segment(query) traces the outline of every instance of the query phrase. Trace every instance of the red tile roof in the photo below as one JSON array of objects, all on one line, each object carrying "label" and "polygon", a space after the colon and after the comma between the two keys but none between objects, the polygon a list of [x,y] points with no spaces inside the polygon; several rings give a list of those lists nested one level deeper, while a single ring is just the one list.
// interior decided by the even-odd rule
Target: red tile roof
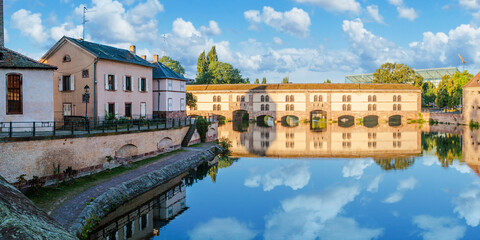
[{"label": "red tile roof", "polygon": [[480,71],[478,74],[471,79],[468,83],[463,86],[463,88],[470,87],[480,87]]},{"label": "red tile roof", "polygon": [[414,86],[410,84],[364,84],[342,83],[336,84],[328,83],[322,84],[221,84],[199,85],[187,85],[186,90],[189,91],[201,91],[230,90],[292,90],[296,89],[307,90],[316,90],[320,89],[329,90],[337,89],[344,90],[353,90],[357,89],[362,90],[366,89],[379,90],[416,90],[421,91]]}]

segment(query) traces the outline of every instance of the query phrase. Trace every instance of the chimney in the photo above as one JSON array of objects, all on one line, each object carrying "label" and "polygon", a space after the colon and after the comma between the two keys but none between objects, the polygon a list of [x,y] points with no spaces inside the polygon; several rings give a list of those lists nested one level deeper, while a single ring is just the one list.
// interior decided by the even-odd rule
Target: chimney
[{"label": "chimney", "polygon": [[130,52],[135,55],[136,55],[136,46],[135,45],[131,45],[130,48]]},{"label": "chimney", "polygon": [[146,55],[141,55],[141,58],[145,60],[146,60]]},{"label": "chimney", "polygon": [[3,15],[4,17],[3,4],[3,0],[0,0],[0,15],[1,13],[0,20],[0,47],[4,47],[4,22]]},{"label": "chimney", "polygon": [[158,62],[159,60],[159,55],[155,54],[154,56],[153,54],[153,60],[154,62]]}]

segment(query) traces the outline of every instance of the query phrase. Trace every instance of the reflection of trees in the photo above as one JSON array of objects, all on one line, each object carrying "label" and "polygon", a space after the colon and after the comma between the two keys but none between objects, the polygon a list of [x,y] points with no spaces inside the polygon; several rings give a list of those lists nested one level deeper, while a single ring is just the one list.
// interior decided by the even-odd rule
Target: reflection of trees
[{"label": "reflection of trees", "polygon": [[427,133],[428,134],[423,134],[422,139],[422,147],[424,151],[430,151],[436,148],[435,154],[438,158],[439,162],[441,163],[442,167],[448,167],[452,165],[454,161],[458,160],[459,162],[463,161],[462,150],[462,137],[458,135],[451,134],[447,134]]},{"label": "reflection of trees", "polygon": [[386,171],[393,170],[403,170],[407,169],[413,165],[415,161],[415,157],[394,157],[396,158],[391,158],[385,159],[381,158],[375,159],[374,160],[378,166],[379,165],[382,169]]},{"label": "reflection of trees", "polygon": [[196,170],[191,170],[188,176],[185,177],[185,182],[186,186],[191,186],[199,180],[203,180],[207,175],[208,174],[211,167],[209,166],[208,162],[204,162],[197,167]]},{"label": "reflection of trees", "polygon": [[237,160],[238,162],[238,158],[232,158],[225,156],[220,156],[217,164],[214,165],[210,168],[208,173],[211,178],[213,182],[216,182],[216,177],[219,170],[219,169],[231,167]]}]

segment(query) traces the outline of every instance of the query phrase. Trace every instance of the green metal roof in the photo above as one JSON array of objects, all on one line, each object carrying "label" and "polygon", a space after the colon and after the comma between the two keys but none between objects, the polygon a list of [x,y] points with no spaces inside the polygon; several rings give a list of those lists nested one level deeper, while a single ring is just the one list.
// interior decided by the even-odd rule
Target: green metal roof
[{"label": "green metal roof", "polygon": [[0,68],[23,69],[49,69],[53,70],[58,68],[54,66],[41,63],[23,55],[7,48],[4,48],[0,47],[1,58],[0,61]]},{"label": "green metal roof", "polygon": [[[416,74],[417,73],[424,78],[424,81],[437,82],[439,82],[444,75],[450,75],[454,73],[459,71],[458,68],[454,67],[449,67],[445,68],[441,68],[423,69],[415,70]],[[372,83],[374,78],[372,73],[368,74],[361,74],[349,75],[345,76],[346,82],[359,83]]]},{"label": "green metal roof", "polygon": [[93,54],[102,59],[110,60],[128,63],[140,65],[148,67],[155,67],[154,65],[147,61],[136,55],[131,53],[129,50],[121,49],[109,46],[72,38],[66,37],[69,40],[82,47]]}]

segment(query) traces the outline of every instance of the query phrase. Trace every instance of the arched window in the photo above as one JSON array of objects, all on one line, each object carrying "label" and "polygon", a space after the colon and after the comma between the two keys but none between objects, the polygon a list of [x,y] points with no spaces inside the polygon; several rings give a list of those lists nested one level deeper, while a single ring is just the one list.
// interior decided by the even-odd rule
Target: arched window
[{"label": "arched window", "polygon": [[241,98],[241,102],[245,102],[245,97],[243,95]]},{"label": "arched window", "polygon": [[266,104],[265,106],[265,110],[268,111],[269,111],[269,104]]},{"label": "arched window", "polygon": [[[372,105],[370,103],[368,106],[368,111],[372,111]],[[369,97],[370,97],[370,96],[369,95]]]},{"label": "arched window", "polygon": [[347,98],[347,102],[351,102],[351,95],[348,95]]},{"label": "arched window", "polygon": [[285,107],[285,111],[290,111],[290,105],[287,104]]},{"label": "arched window", "polygon": [[294,102],[295,100],[294,101],[294,96],[292,94],[290,97],[290,102]]},{"label": "arched window", "polygon": [[342,98],[342,102],[346,102],[346,98],[347,99],[345,95],[343,95]]},{"label": "arched window", "polygon": [[376,104],[373,104],[373,109],[372,107],[373,111],[374,111],[378,110],[376,108]]},{"label": "arched window", "polygon": [[22,82],[22,76],[19,74],[7,74],[7,114],[22,114],[23,112],[23,103]]},{"label": "arched window", "polygon": [[[265,109],[265,108],[264,104],[261,104],[261,111],[264,111]],[[263,97],[263,96],[262,95],[262,97]]]},{"label": "arched window", "polygon": [[396,111],[397,109],[397,105],[395,103],[393,106],[393,111]]},{"label": "arched window", "polygon": [[219,103],[217,106],[217,110],[220,111],[221,111],[221,105]]},{"label": "arched window", "polygon": [[217,109],[217,105],[215,103],[213,106],[213,111],[216,111]]},{"label": "arched window", "polygon": [[213,102],[216,102],[217,100],[216,96],[213,96]]},{"label": "arched window", "polygon": [[264,102],[265,100],[265,99],[264,95],[261,95],[261,102]]},{"label": "arched window", "polygon": [[294,111],[294,105],[292,103],[290,106],[290,111]]},{"label": "arched window", "polygon": [[371,102],[372,100],[372,96],[370,94],[368,97],[368,102]]},{"label": "arched window", "polygon": [[323,102],[323,96],[321,94],[319,97],[319,102]]},{"label": "arched window", "polygon": [[401,102],[401,95],[398,95],[397,100],[397,102]]},{"label": "arched window", "polygon": [[349,103],[347,106],[347,111],[351,111],[351,105]]},{"label": "arched window", "polygon": [[397,100],[397,96],[395,94],[393,97],[393,102],[396,102]]},{"label": "arched window", "polygon": [[318,96],[316,94],[314,97],[314,102],[317,102],[318,100]]},{"label": "arched window", "polygon": [[397,109],[399,111],[401,111],[401,104],[398,104]]},{"label": "arched window", "polygon": [[289,102],[289,97],[288,94],[285,98],[285,102]]},{"label": "arched window", "polygon": [[376,102],[377,100],[376,95],[373,95],[373,102]]},{"label": "arched window", "polygon": [[345,111],[346,111],[346,104],[343,104],[342,106],[342,110]]},{"label": "arched window", "polygon": [[217,102],[221,102],[221,96],[217,96]]},{"label": "arched window", "polygon": [[240,102],[240,96],[237,96],[237,102]]},{"label": "arched window", "polygon": [[265,102],[269,102],[269,96],[267,96],[269,95],[265,96]]}]

